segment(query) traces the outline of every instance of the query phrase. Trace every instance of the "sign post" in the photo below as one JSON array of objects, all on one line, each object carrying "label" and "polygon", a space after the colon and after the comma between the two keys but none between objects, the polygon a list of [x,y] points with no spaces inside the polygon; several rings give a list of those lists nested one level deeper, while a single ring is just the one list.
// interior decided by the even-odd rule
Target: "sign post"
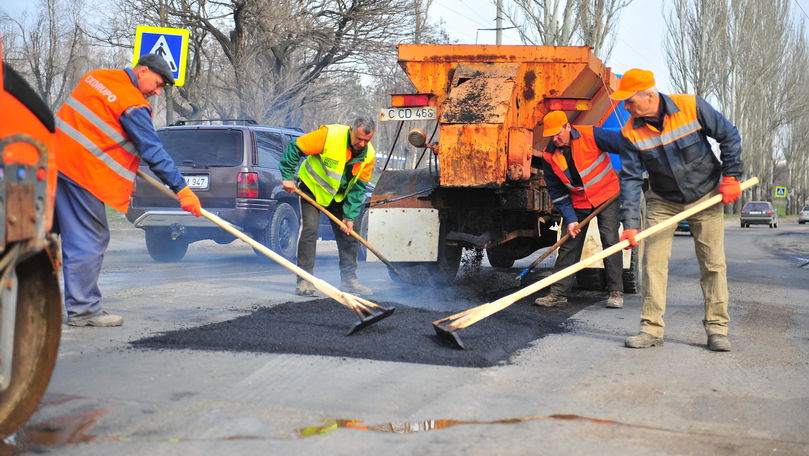
[{"label": "sign post", "polygon": [[168,63],[175,81],[175,86],[184,86],[190,30],[185,29],[145,26],[139,25],[136,30],[132,66],[136,65],[142,55],[151,54],[160,55]]}]

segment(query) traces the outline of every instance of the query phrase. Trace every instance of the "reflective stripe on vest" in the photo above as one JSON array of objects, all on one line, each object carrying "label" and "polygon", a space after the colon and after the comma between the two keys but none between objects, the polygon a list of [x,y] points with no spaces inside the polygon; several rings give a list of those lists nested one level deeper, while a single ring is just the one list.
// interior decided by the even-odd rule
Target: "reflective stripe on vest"
[{"label": "reflective stripe on vest", "polygon": [[[544,157],[550,164],[554,172],[559,178],[569,191],[569,197],[574,208],[588,209],[599,205],[614,195],[619,192],[619,183],[612,166],[609,154],[598,149],[595,139],[592,126],[574,126],[581,136],[570,140],[571,154],[576,165],[585,167],[579,171],[582,182],[581,186],[573,186],[567,172],[568,166],[565,158],[561,151],[556,151],[552,154],[545,152]],[[555,199],[552,203],[564,200],[566,196]]]},{"label": "reflective stripe on vest", "polygon": [[59,171],[111,207],[122,212],[127,210],[137,169],[140,161],[135,145],[129,138],[118,119],[130,108],[151,107],[125,70],[95,70],[85,74],[56,115],[58,152],[57,159]]},{"label": "reflective stripe on vest", "polygon": [[327,125],[327,134],[322,153],[307,156],[299,170],[299,177],[313,193],[317,202],[324,207],[330,205],[332,201],[341,202],[355,184],[365,168],[374,158],[375,151],[372,145],[368,142],[365,158],[360,167],[348,184],[343,192],[338,193],[347,161],[348,146],[350,130],[347,125]]},{"label": "reflective stripe on vest", "polygon": [[622,130],[623,135],[639,150],[646,150],[665,145],[687,136],[699,132],[702,128],[698,120],[696,110],[696,95],[689,95],[675,94],[669,96],[678,108],[678,112],[665,114],[662,133],[652,128],[647,124],[634,129],[634,118],[629,119]]}]

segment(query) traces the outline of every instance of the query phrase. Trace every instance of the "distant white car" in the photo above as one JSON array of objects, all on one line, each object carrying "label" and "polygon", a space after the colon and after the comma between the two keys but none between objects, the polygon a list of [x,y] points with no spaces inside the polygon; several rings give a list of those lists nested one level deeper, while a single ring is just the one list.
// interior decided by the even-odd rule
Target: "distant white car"
[{"label": "distant white car", "polygon": [[798,219],[798,223],[801,224],[805,224],[803,223],[809,222],[809,206],[805,206],[799,213]]}]

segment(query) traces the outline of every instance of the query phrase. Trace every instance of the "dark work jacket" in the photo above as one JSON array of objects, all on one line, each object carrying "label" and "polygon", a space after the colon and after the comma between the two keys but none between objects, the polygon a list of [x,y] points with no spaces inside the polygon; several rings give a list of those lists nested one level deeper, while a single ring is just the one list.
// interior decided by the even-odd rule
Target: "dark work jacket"
[{"label": "dark work jacket", "polygon": [[[621,152],[622,168],[619,173],[621,188],[621,216],[625,229],[640,227],[640,202],[644,171],[648,171],[650,188],[657,194],[669,201],[688,204],[697,200],[716,189],[722,176],[740,177],[743,171],[741,140],[737,130],[726,118],[700,97],[693,95],[667,95],[660,93],[664,119],[663,131],[657,131],[642,119],[631,117],[622,130],[623,139]],[[712,137],[719,143],[720,158],[713,151],[707,137]]]}]

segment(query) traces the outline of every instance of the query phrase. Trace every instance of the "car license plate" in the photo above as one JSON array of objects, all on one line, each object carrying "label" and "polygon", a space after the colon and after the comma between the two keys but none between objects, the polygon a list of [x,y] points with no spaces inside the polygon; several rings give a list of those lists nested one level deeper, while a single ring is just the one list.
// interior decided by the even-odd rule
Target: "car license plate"
[{"label": "car license plate", "polygon": [[380,111],[380,120],[383,121],[420,120],[429,120],[436,119],[436,108],[433,106],[422,106],[420,107],[398,107],[382,108]]},{"label": "car license plate", "polygon": [[187,186],[192,189],[207,189],[209,184],[209,176],[205,175],[183,175]]}]

